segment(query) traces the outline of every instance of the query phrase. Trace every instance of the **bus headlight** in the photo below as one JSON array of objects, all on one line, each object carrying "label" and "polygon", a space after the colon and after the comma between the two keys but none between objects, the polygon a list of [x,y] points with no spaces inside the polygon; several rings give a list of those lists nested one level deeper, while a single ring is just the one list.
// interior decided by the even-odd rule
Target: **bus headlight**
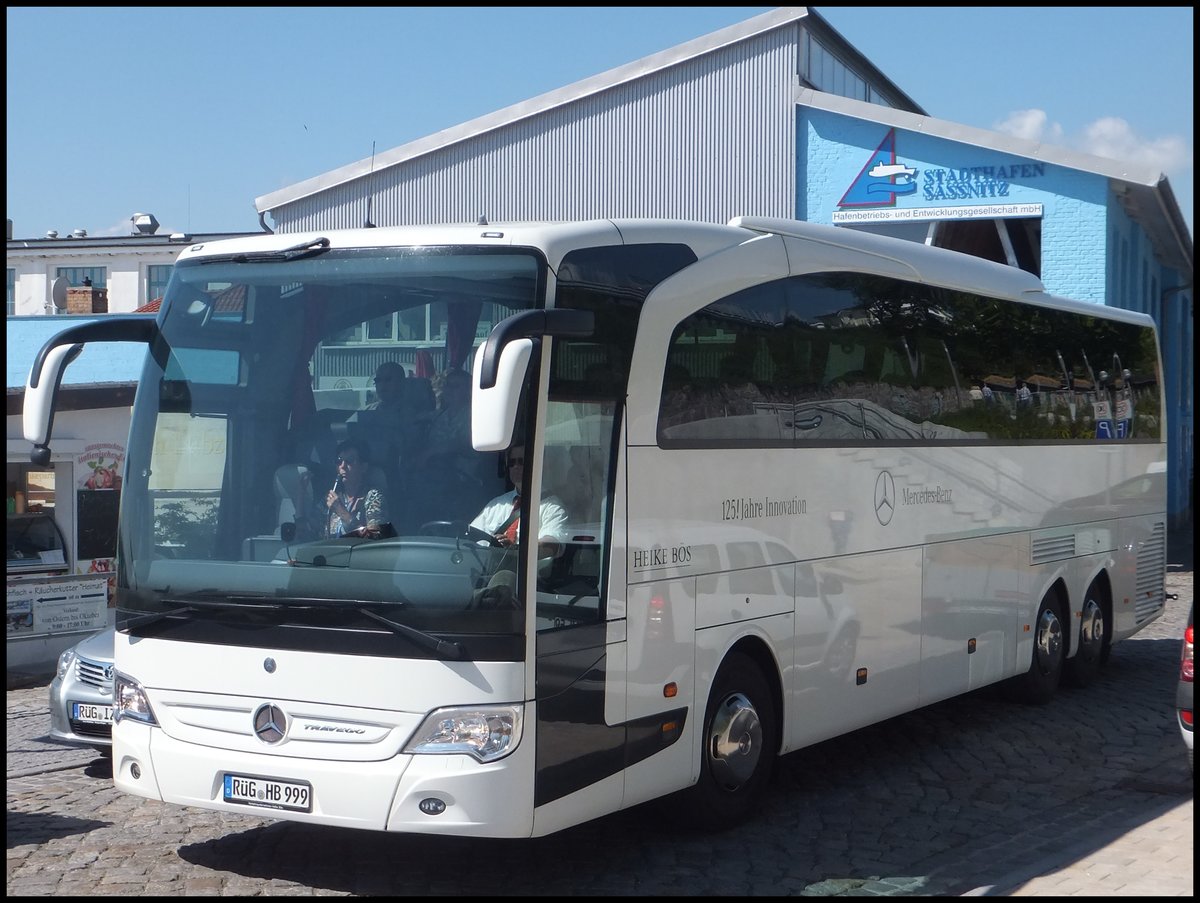
[{"label": "bus headlight", "polygon": [[447,708],[435,710],[427,716],[404,749],[407,754],[468,754],[482,762],[493,762],[506,756],[516,749],[521,739],[523,706],[515,705],[502,706]]},{"label": "bus headlight", "polygon": [[145,724],[157,726],[157,722],[147,698],[139,684],[131,678],[119,672],[114,672],[114,698],[113,721],[118,722],[126,717]]}]

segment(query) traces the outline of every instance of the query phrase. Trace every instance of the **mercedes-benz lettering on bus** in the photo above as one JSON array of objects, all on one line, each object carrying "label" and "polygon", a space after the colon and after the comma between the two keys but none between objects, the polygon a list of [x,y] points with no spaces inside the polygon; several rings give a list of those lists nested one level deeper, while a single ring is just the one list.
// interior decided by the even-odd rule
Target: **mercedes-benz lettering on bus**
[{"label": "mercedes-benz lettering on bus", "polygon": [[[169,803],[373,830],[506,837],[542,835],[656,798],[694,823],[726,825],[751,813],[778,755],[1000,681],[1030,702],[1047,701],[1061,681],[1088,684],[1118,643],[1162,613],[1165,556],[1164,405],[1157,337],[1148,316],[1049,297],[1030,273],[914,243],[792,221],[738,219],[727,225],[641,220],[404,228],[250,237],[193,246],[181,253],[157,318],[112,317],[70,329],[46,345],[30,375],[24,424],[36,456],[49,454],[54,388],[80,342],[136,339],[148,345],[131,421],[118,550],[114,778],[119,789]],[[1084,718],[1085,697],[1073,697],[1062,718]]]}]

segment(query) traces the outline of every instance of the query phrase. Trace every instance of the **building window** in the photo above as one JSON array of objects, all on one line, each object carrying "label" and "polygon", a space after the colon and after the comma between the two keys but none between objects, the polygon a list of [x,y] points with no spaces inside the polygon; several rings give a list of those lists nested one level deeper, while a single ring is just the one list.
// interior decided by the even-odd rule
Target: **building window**
[{"label": "building window", "polygon": [[88,284],[85,280],[90,280],[90,286],[100,289],[106,289],[106,267],[57,267],[55,276],[66,278],[72,287],[79,287]]},{"label": "building window", "polygon": [[807,30],[803,34],[802,76],[807,82],[820,91],[863,101],[879,102],[879,93]]},{"label": "building window", "polygon": [[[55,271],[56,277],[66,279],[70,287],[81,287],[89,285],[97,289],[105,290],[107,270],[105,267],[57,267]],[[68,313],[67,307],[54,309],[52,313],[60,315]]]},{"label": "building window", "polygon": [[16,271],[12,268],[7,268],[7,283],[6,304],[7,316],[11,316],[15,315],[15,293]]},{"label": "building window", "polygon": [[801,46],[800,76],[809,85],[819,91],[893,108],[897,105],[888,95],[887,85],[871,83],[820,41],[811,31],[806,28],[802,31]]},{"label": "building window", "polygon": [[7,509],[9,514],[19,514],[43,512],[54,512],[56,492],[55,471],[53,467],[41,468],[26,464],[10,462],[7,465]]},{"label": "building window", "polygon": [[148,303],[160,299],[164,296],[168,282],[173,271],[173,265],[148,265],[147,270],[147,288],[145,300]]},{"label": "building window", "polygon": [[873,86],[868,86],[868,101],[875,104],[887,107],[894,107],[894,104],[886,96]]}]

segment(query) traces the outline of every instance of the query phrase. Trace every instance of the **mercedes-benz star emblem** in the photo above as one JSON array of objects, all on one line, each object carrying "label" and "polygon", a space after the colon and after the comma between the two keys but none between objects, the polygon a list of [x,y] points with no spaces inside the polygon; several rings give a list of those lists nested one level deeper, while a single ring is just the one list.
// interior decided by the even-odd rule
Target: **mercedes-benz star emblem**
[{"label": "mercedes-benz star emblem", "polygon": [[874,494],[874,510],[881,525],[886,526],[892,518],[895,512],[895,490],[894,481],[890,472],[883,470],[877,477]]},{"label": "mercedes-benz star emblem", "polygon": [[287,726],[287,717],[280,707],[273,704],[264,704],[257,709],[254,716],[254,731],[257,737],[265,743],[274,744],[280,743],[286,734]]}]

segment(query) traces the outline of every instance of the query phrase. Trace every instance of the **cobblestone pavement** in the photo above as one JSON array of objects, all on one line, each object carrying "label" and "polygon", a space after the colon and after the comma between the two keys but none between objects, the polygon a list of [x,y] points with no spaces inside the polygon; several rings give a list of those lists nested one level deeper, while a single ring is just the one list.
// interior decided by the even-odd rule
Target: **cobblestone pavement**
[{"label": "cobblestone pavement", "polygon": [[452,839],[351,831],[171,806],[117,793],[107,759],[47,741],[46,686],[7,692],[7,895],[577,895],[1030,896],[1193,895],[1193,781],[1172,711],[1180,640],[1192,592],[1191,535],[1172,538],[1167,592],[1178,594],[1160,620],[1116,648],[1102,676],[1087,690],[1063,690],[1045,707],[1016,706],[987,691],[924,709],[790,755],[781,761],[768,802],[755,821],[722,835],[698,836],[667,827],[645,806],[543,838],[515,841]]}]

